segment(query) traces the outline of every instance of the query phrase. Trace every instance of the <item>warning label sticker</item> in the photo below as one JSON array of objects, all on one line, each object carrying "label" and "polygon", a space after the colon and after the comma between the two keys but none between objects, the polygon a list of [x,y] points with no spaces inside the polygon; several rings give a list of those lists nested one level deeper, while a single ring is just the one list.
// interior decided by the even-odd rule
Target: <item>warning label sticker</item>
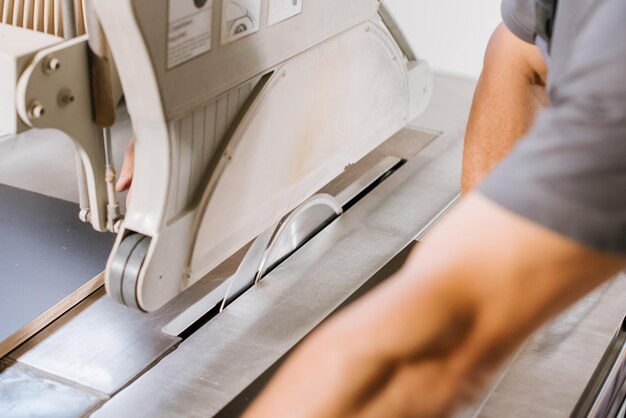
[{"label": "warning label sticker", "polygon": [[261,0],[224,0],[222,4],[222,21],[221,26],[222,30],[221,39],[221,44],[224,45],[253,34],[259,31],[260,26],[261,4]]},{"label": "warning label sticker", "polygon": [[268,26],[272,26],[276,24],[298,15],[302,13],[302,0],[270,0],[269,6],[268,21]]},{"label": "warning label sticker", "polygon": [[211,37],[213,13],[213,0],[169,0],[168,29],[167,68],[170,69],[186,62],[211,50]]}]

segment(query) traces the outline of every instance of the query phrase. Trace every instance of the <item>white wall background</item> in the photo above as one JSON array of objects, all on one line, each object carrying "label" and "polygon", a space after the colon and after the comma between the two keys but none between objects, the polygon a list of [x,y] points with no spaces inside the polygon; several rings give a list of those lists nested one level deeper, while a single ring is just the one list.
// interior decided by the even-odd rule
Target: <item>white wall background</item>
[{"label": "white wall background", "polygon": [[482,68],[482,61],[486,45],[493,30],[501,20],[500,9],[501,0],[386,0],[393,13],[399,21],[420,58],[426,59],[434,70],[439,72],[473,78],[477,78]]}]

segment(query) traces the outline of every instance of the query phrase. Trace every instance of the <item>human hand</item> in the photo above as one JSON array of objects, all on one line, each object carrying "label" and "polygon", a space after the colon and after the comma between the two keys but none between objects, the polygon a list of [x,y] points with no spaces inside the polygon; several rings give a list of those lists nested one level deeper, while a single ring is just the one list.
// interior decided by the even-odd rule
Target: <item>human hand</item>
[{"label": "human hand", "polygon": [[126,149],[123,163],[119,178],[115,188],[117,192],[129,191],[127,196],[126,203],[128,207],[130,199],[131,193],[130,189],[132,185],[133,178],[134,172],[134,165],[135,143],[133,138],[128,145]]},{"label": "human hand", "polygon": [[127,190],[131,187],[133,178],[134,170],[134,154],[135,148],[134,139],[131,140],[126,149],[123,163],[119,178],[116,187],[116,192],[122,192]]}]

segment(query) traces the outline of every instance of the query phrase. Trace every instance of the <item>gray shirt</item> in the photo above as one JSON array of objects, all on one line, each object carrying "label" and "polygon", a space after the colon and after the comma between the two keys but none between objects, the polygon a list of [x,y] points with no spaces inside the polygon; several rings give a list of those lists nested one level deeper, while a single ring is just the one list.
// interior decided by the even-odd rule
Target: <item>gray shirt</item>
[{"label": "gray shirt", "polygon": [[[528,135],[520,141],[508,158],[501,163],[479,188],[480,193],[509,210],[589,247],[615,253],[626,254],[626,0],[561,0],[558,5],[549,65],[548,87],[550,106],[540,114]],[[535,42],[534,0],[504,0],[502,5],[503,19],[510,30],[526,42]]]}]

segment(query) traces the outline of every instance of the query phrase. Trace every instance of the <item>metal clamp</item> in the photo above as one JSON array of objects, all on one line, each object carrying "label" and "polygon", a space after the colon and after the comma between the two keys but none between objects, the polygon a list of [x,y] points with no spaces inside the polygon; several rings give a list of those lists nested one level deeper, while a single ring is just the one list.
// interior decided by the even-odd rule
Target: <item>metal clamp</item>
[{"label": "metal clamp", "polygon": [[28,126],[35,128],[53,128],[64,132],[73,140],[77,147],[81,162],[85,170],[89,204],[89,214],[82,214],[97,231],[108,231],[107,222],[107,188],[105,180],[106,165],[104,144],[102,130],[94,123],[87,39],[87,35],[72,39],[42,50],[35,55],[31,64],[25,69],[18,82],[17,106],[19,115]]}]

